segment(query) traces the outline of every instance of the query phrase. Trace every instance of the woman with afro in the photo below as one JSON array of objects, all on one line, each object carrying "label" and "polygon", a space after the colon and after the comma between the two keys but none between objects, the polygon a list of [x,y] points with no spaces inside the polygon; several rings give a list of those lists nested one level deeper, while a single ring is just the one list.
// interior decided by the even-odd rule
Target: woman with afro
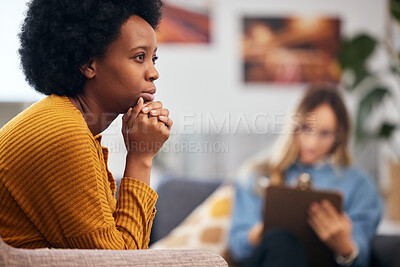
[{"label": "woman with afro", "polygon": [[[154,82],[159,76],[155,66],[157,45],[154,31],[160,21],[162,4],[159,0],[32,0],[29,4],[27,14],[20,35],[21,46],[19,50],[23,70],[27,80],[35,89],[47,96],[14,118],[0,130],[0,237],[11,246],[23,248],[41,248],[45,247],[93,249],[140,249],[147,248],[158,195],[149,187],[152,159],[168,138],[172,122],[167,109],[163,108],[162,103],[153,101],[156,90]],[[108,150],[101,146],[101,134],[120,114],[124,114],[122,132],[127,150],[125,170],[116,199],[116,182],[107,167]]]}]

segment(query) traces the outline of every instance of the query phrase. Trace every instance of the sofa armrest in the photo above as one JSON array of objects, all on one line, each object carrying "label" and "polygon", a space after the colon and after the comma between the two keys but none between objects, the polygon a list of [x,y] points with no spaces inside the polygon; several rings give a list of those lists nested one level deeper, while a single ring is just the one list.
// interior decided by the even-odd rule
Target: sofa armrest
[{"label": "sofa armrest", "polygon": [[372,244],[371,267],[396,267],[400,266],[400,235],[377,235],[374,239]]},{"label": "sofa armrest", "polygon": [[158,250],[154,249],[144,250],[129,250],[125,251],[119,250],[94,250],[72,249],[18,249],[9,246],[0,239],[0,266],[138,266],[143,267],[150,266],[206,266],[228,266],[224,259],[219,255],[207,251],[195,250]]}]

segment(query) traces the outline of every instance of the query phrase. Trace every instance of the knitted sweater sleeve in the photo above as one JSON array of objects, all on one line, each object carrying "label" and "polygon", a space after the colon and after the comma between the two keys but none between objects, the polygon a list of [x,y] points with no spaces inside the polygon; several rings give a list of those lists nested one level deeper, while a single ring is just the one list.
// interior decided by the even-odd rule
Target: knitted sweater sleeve
[{"label": "knitted sweater sleeve", "polygon": [[41,119],[37,117],[35,122],[27,120],[23,122],[24,127],[15,127],[8,140],[14,144],[13,154],[9,153],[10,159],[6,169],[8,177],[5,185],[25,214],[52,247],[65,248],[98,249],[143,249],[148,247],[150,232],[155,212],[155,203],[158,195],[145,184],[131,177],[124,177],[121,182],[118,197],[116,202],[107,179],[107,172],[100,146],[96,142],[87,127],[83,127],[84,121],[69,120],[70,117],[51,116],[47,114]]},{"label": "knitted sweater sleeve", "polygon": [[[145,184],[133,178],[126,177],[122,178],[115,211],[113,210],[107,192],[107,185],[103,186],[106,174],[101,152],[98,147],[92,146],[93,142],[87,142],[91,145],[85,145],[82,140],[90,141],[88,136],[79,138],[75,135],[72,140],[68,140],[64,148],[65,157],[59,158],[64,167],[64,171],[60,170],[63,175],[57,179],[60,183],[59,188],[68,188],[68,183],[74,183],[73,187],[61,194],[62,198],[55,200],[61,204],[58,210],[58,216],[63,222],[61,226],[64,233],[64,238],[55,240],[54,245],[58,247],[118,249],[142,249],[148,247],[151,226],[155,213],[156,194]],[[81,144],[71,147],[72,142],[82,142]]]}]

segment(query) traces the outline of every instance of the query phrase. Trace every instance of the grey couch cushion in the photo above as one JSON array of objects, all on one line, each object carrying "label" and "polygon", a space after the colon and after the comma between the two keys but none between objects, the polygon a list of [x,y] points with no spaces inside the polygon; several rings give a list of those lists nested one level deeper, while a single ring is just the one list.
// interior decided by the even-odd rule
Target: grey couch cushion
[{"label": "grey couch cushion", "polygon": [[379,235],[374,238],[373,243],[372,250],[371,263],[371,267],[400,267],[400,236],[396,235]]},{"label": "grey couch cushion", "polygon": [[157,213],[156,214],[153,225],[150,240],[150,244],[154,243],[168,234],[173,229],[177,226],[200,204],[221,184],[221,181],[213,180],[192,180],[180,178],[171,178],[165,177],[160,183],[157,190],[159,197],[156,204]]}]

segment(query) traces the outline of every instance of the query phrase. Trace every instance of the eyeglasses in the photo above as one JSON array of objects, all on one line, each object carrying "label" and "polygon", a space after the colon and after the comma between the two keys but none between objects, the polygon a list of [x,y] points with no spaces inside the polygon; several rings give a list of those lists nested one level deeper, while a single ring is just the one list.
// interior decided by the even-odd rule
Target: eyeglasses
[{"label": "eyeglasses", "polygon": [[315,135],[322,141],[331,141],[332,139],[336,139],[338,135],[336,131],[332,131],[326,130],[317,131],[315,127],[311,127],[307,125],[302,125],[299,129],[298,133],[303,134],[310,136],[314,136]]}]

